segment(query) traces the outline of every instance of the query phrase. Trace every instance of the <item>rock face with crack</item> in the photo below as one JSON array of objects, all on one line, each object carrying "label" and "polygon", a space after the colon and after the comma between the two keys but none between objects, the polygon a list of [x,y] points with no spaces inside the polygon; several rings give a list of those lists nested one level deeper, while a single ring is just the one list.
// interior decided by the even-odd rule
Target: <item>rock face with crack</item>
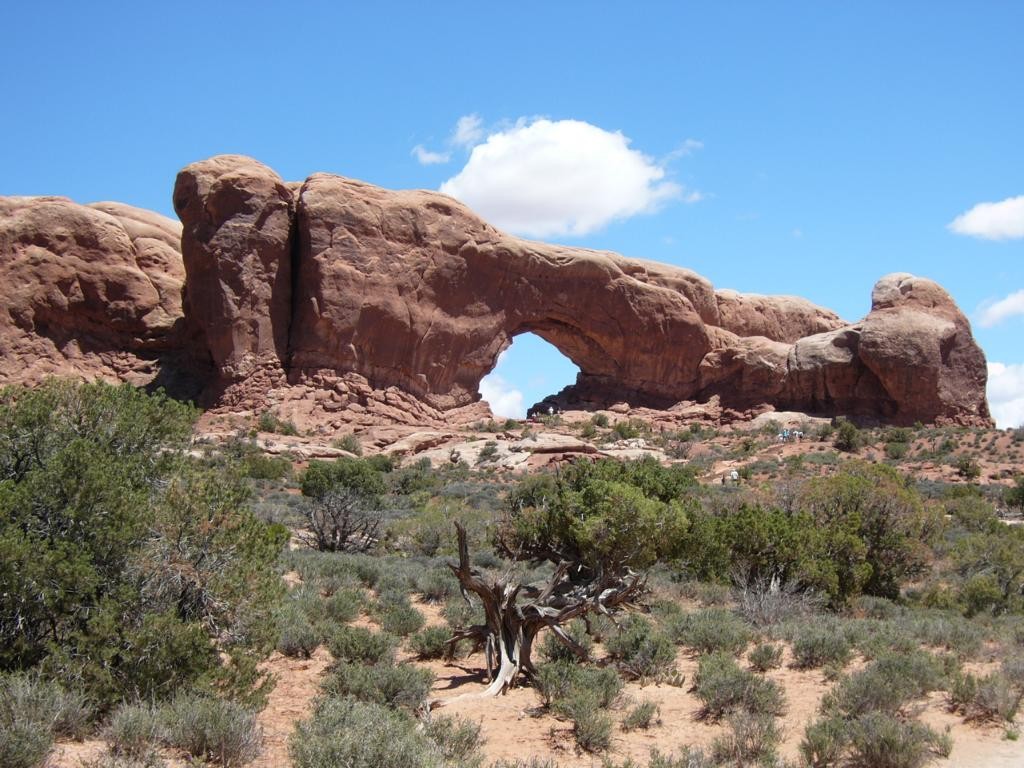
[{"label": "rock face with crack", "polygon": [[[299,397],[314,412],[357,418],[371,410],[384,420],[444,421],[445,415],[476,408],[479,382],[518,333],[534,332],[554,345],[581,368],[577,383],[558,396],[567,407],[595,407],[620,402],[664,408],[683,402],[708,402],[740,416],[777,408],[890,422],[991,423],[985,398],[986,363],[966,319],[946,292],[932,281],[903,274],[885,276],[874,288],[872,311],[856,324],[802,299],[716,291],[706,279],[688,270],[596,251],[531,242],[499,232],[451,197],[426,191],[391,191],[331,174],[315,174],[300,184],[286,183],[269,168],[243,156],[218,156],[183,168],[174,189],[174,204],[183,224],[184,299],[181,308],[170,299],[178,272],[157,278],[139,245],[144,219],[106,209],[120,236],[88,239],[92,260],[119,271],[126,289],[113,301],[82,301],[82,321],[63,336],[99,335],[111,347],[130,328],[125,348],[144,343],[178,349],[206,378],[209,404],[257,408]],[[31,225],[0,208],[0,256],[3,270],[25,270],[24,250],[50,228],[45,218]],[[35,276],[43,296],[64,285],[59,269]],[[7,324],[37,334],[20,308]],[[51,318],[44,306],[28,314]]]}]

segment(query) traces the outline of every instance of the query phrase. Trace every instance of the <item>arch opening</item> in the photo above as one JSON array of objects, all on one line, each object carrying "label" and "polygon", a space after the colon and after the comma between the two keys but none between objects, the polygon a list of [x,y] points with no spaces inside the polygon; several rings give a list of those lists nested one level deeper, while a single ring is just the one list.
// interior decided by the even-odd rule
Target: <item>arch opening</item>
[{"label": "arch opening", "polygon": [[480,380],[479,391],[482,399],[488,403],[496,417],[523,419],[534,405],[576,383],[580,368],[556,347],[533,332],[521,332],[513,337],[511,344],[499,354],[495,368]]}]

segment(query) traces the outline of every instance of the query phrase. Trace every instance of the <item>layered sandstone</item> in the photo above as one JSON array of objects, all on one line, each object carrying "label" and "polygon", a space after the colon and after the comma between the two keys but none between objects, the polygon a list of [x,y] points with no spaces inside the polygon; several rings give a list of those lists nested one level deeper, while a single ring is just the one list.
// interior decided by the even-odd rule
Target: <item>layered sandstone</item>
[{"label": "layered sandstone", "polygon": [[[893,422],[990,423],[985,396],[985,362],[966,319],[946,292],[929,280],[900,274],[884,277],[874,289],[872,311],[856,324],[802,299],[719,291],[690,270],[600,252],[527,241],[492,228],[453,198],[426,191],[391,191],[335,175],[315,174],[299,184],[285,182],[269,168],[245,156],[220,156],[187,166],[178,176],[173,202],[183,224],[181,262],[161,250],[167,276],[158,276],[156,242],[150,227],[167,232],[139,213],[72,205],[44,214],[45,201],[8,201],[0,211],[0,269],[35,279],[35,288],[17,299],[9,323],[23,334],[98,339],[106,348],[173,348],[206,376],[208,404],[236,407],[294,406],[334,424],[367,418],[412,423],[440,423],[457,413],[479,413],[478,384],[515,335],[531,331],[552,343],[581,368],[577,384],[559,396],[566,405],[593,407],[619,402],[665,408],[685,403],[713,403],[717,412],[749,415],[772,407]],[[120,290],[70,299],[60,268],[33,273],[23,256],[28,246],[39,247],[56,263],[88,251],[92,272],[114,270]],[[111,234],[71,237],[73,248],[46,240],[54,222],[72,219],[87,233],[100,226],[81,211],[102,217]],[[76,308],[58,335],[55,328],[53,291]],[[181,264],[185,272],[183,305],[174,299]]]}]

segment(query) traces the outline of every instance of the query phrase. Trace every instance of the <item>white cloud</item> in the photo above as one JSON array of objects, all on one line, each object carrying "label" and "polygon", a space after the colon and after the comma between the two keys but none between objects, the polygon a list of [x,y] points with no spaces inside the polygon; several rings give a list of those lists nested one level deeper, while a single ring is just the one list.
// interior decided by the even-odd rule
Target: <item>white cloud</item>
[{"label": "white cloud", "polygon": [[977,311],[979,325],[983,327],[992,327],[1014,316],[1024,315],[1024,290],[1019,290],[1000,300],[984,302]]},{"label": "white cloud", "polygon": [[998,362],[989,362],[987,395],[992,415],[999,428],[1015,427],[1024,425],[1024,364],[1006,364]]},{"label": "white cloud", "polygon": [[636,149],[630,148],[630,140],[620,132],[611,132],[578,120],[521,119],[511,127],[489,134],[483,142],[474,147],[463,170],[442,184],[439,190],[463,201],[491,223],[513,232],[529,236],[584,235],[600,229],[612,221],[654,211],[670,199],[693,202],[701,198],[699,193],[686,191],[678,184],[665,180],[664,168]]},{"label": "white cloud", "polygon": [[479,391],[483,399],[489,404],[492,411],[497,417],[523,419],[527,415],[522,392],[512,387],[499,375],[492,373],[482,379],[479,386]]},{"label": "white cloud", "polygon": [[470,147],[476,144],[483,138],[484,134],[482,123],[482,119],[476,114],[470,114],[459,118],[452,136],[450,142],[457,146]]},{"label": "white cloud", "polygon": [[1024,238],[1024,195],[1005,199],[999,202],[987,202],[979,203],[966,212],[958,216],[947,226],[954,233],[993,240],[1013,239]]},{"label": "white cloud", "polygon": [[665,162],[670,162],[676,159],[692,155],[695,152],[703,149],[704,145],[702,141],[690,138],[687,138],[680,146],[668,153],[665,158]]},{"label": "white cloud", "polygon": [[448,153],[433,152],[420,145],[416,145],[412,150],[411,154],[416,157],[417,161],[423,165],[443,164],[449,161],[450,157]]}]

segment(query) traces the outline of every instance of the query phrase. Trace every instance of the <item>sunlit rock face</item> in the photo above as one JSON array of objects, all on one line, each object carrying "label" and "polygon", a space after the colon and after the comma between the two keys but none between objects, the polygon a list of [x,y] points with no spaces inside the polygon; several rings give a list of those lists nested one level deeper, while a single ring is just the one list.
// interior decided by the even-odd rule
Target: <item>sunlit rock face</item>
[{"label": "sunlit rock face", "polygon": [[[181,220],[181,259],[170,244],[163,277],[140,234],[144,226],[158,227],[140,214],[120,226],[117,211],[101,212],[118,236],[84,238],[96,270],[113,270],[124,278],[116,299],[81,303],[82,323],[70,323],[66,336],[91,334],[113,348],[128,330],[126,344],[171,351],[204,378],[207,404],[256,407],[290,387],[329,393],[309,397],[329,412],[374,408],[386,419],[437,419],[479,403],[478,385],[516,334],[532,331],[554,345],[581,369],[576,384],[559,397],[585,408],[620,402],[666,408],[681,402],[714,402],[740,416],[774,408],[895,423],[991,424],[985,397],[986,367],[967,320],[941,286],[903,273],[886,276],[875,286],[871,312],[854,324],[801,298],[716,291],[709,281],[689,270],[608,253],[532,242],[504,234],[449,196],[427,191],[391,191],[335,175],[315,174],[301,183],[284,182],[273,170],[248,157],[218,156],[183,168],[174,187],[174,206]],[[23,254],[31,244],[61,262],[70,246],[45,242],[30,232],[51,229],[45,217],[27,225],[24,210],[44,205],[19,198],[0,209],[0,266],[15,280],[30,274],[44,296],[67,282],[60,270],[30,270]],[[8,310],[6,337],[36,333],[21,299]]]}]

